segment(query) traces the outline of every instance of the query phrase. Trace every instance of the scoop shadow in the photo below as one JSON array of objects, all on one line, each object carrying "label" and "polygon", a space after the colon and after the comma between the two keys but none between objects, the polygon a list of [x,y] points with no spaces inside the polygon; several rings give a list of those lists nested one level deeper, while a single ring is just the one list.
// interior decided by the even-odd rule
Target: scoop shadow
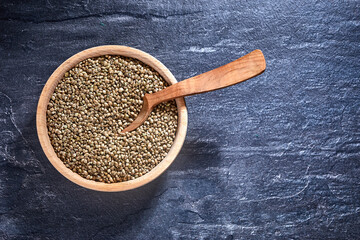
[{"label": "scoop shadow", "polygon": [[172,167],[172,169],[180,171],[185,171],[191,169],[196,170],[205,169],[211,167],[219,167],[221,164],[221,152],[218,145],[214,142],[201,140],[193,140],[191,141],[185,141],[184,145]]}]

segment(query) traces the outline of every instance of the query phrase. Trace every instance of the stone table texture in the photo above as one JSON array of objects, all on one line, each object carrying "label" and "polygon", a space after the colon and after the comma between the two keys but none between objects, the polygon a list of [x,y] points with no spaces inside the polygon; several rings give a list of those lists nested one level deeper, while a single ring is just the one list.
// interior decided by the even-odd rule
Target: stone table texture
[{"label": "stone table texture", "polygon": [[[207,0],[187,1],[154,0],[150,1],[109,1],[1,0],[0,5],[0,239],[336,239],[360,239],[360,1],[211,1]],[[154,182],[135,190],[115,193],[97,192],[80,187],[67,180],[54,169],[43,153],[36,134],[35,117],[38,98],[49,76],[65,59],[86,48],[108,44],[127,45],[148,52],[164,63],[179,81],[230,62],[257,48],[262,49],[267,61],[267,71],[255,79],[221,90],[186,98],[189,114],[188,134],[180,154],[168,170]]]}]

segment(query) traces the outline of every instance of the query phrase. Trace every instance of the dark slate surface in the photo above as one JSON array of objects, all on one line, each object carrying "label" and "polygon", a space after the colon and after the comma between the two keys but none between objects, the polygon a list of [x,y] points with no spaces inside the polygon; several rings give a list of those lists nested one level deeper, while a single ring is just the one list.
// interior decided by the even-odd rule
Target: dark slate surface
[{"label": "dark slate surface", "polygon": [[[359,239],[360,233],[360,18],[360,1],[355,1],[154,1],[132,1],[126,4],[115,1],[11,1],[1,0],[0,8],[0,239]],[[218,91],[186,98],[189,112],[188,134],[182,152],[167,172],[155,181],[136,190],[117,193],[104,193],[84,189],[65,179],[52,167],[41,150],[35,130],[35,114],[38,98],[47,79],[59,64],[72,55],[86,48],[105,44],[127,45],[146,51],[161,60],[179,80],[204,72],[233,60],[257,48],[262,49],[266,57],[268,68],[264,74],[242,84]]]}]

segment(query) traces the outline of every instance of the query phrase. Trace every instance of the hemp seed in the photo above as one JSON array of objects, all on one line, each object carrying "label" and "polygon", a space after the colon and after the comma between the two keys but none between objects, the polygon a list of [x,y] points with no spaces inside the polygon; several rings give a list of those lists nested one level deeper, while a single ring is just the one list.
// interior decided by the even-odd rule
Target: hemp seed
[{"label": "hemp seed", "polygon": [[142,107],[142,97],[147,93],[152,93],[163,89],[169,85],[154,69],[138,60],[126,57],[105,55],[84,60],[64,74],[63,78],[56,87],[48,105],[47,116],[47,123],[49,138],[58,157],[64,162],[65,166],[86,179],[108,183],[113,183],[127,181],[143,176],[161,162],[169,151],[174,141],[177,127],[177,110],[175,101],[170,101],[156,106],[144,124],[133,131],[125,133],[120,132],[125,128],[136,118]]}]

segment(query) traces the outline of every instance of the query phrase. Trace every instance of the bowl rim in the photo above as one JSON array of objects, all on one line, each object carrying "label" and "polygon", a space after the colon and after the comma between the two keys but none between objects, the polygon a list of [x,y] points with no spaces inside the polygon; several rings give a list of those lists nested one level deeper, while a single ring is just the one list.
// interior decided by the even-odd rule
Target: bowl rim
[{"label": "bowl rim", "polygon": [[149,172],[142,176],[133,180],[116,183],[106,183],[85,179],[65,166],[63,162],[58,158],[51,144],[47,127],[46,116],[47,106],[56,86],[66,72],[85,59],[105,55],[117,55],[135,58],[150,66],[158,72],[170,85],[178,82],[173,75],[159,60],[147,53],[137,49],[126,46],[118,45],[103,45],[86,49],[72,56],[62,63],[52,74],[47,81],[41,93],[37,107],[36,120],[37,134],[42,148],[46,156],[52,165],[65,177],[74,183],[83,187],[94,190],[108,192],[124,191],[137,188],[150,182],[160,176],[171,164],[175,159],[180,151],[184,142],[186,136],[188,121],[188,115],[186,105],[184,98],[179,98],[175,99],[178,111],[178,125],[174,142],[165,158],[154,168]]}]

